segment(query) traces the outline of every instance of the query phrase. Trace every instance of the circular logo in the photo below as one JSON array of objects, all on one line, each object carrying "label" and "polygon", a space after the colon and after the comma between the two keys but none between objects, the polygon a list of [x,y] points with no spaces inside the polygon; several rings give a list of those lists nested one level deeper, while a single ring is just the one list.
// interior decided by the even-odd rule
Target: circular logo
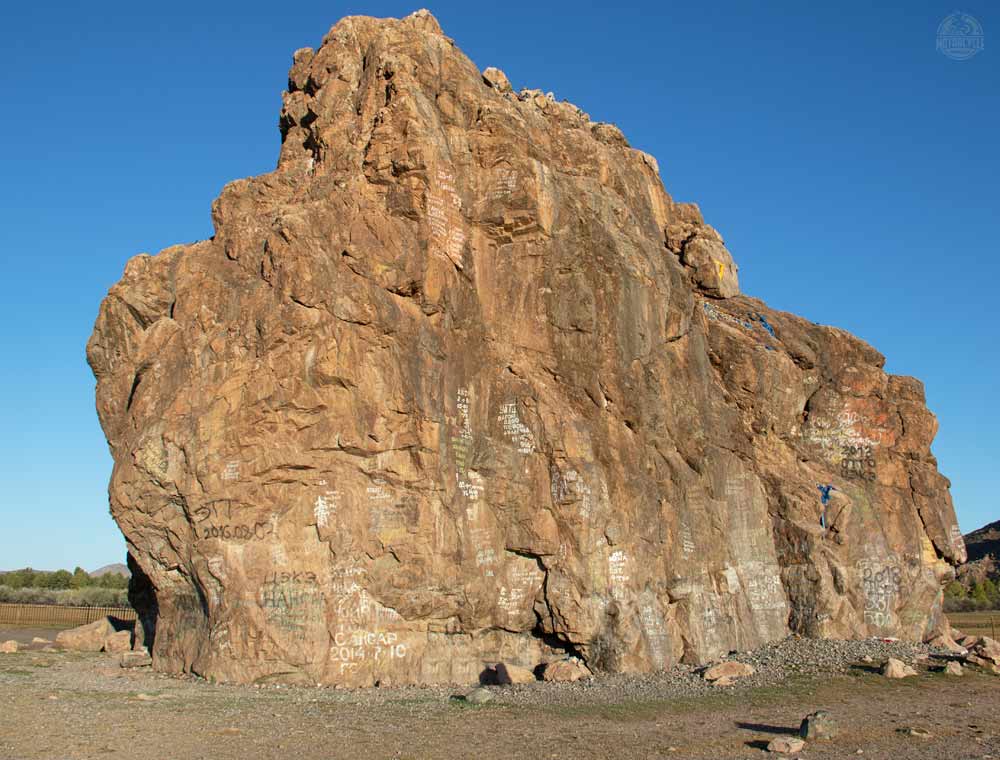
[{"label": "circular logo", "polygon": [[984,49],[983,28],[977,19],[967,13],[956,11],[944,18],[937,29],[937,49],[944,55],[954,60],[967,60]]}]

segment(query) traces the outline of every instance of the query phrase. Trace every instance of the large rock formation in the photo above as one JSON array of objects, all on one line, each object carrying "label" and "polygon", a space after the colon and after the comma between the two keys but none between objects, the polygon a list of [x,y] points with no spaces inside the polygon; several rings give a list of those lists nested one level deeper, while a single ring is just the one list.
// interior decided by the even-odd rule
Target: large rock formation
[{"label": "large rock formation", "polygon": [[825,637],[897,636],[917,640],[941,628],[941,586],[965,554],[947,488],[929,448],[936,426],[917,379],[885,375],[880,353],[842,330],[811,323],[738,294],[737,269],[720,236],[692,205],[674,202],[663,189],[654,158],[631,148],[619,130],[539,91],[513,92],[502,71],[479,72],[425,11],[400,20],[344,18],[317,49],[296,51],[280,121],[283,145],[275,172],[229,183],[213,206],[214,238],[134,258],[101,307],[87,355],[97,378],[97,408],[115,460],[109,500],[138,570],[132,586],[156,667],[240,682],[279,680],[347,684],[471,681],[496,661],[530,668],[573,654],[592,670],[640,671],[705,660],[796,633]]}]

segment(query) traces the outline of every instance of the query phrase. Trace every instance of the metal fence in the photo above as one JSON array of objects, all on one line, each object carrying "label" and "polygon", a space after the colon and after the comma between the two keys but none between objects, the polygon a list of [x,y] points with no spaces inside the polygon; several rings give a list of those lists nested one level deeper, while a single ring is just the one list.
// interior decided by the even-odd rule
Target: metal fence
[{"label": "metal fence", "polygon": [[137,616],[134,609],[128,606],[116,607],[89,607],[34,604],[0,603],[0,625],[13,625],[47,627],[61,627],[82,625],[109,616],[126,622],[135,621]]}]

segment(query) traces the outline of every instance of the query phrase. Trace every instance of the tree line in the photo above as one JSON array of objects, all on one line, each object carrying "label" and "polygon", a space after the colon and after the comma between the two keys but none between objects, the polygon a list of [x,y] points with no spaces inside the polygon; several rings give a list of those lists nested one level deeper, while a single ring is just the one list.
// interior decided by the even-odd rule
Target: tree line
[{"label": "tree line", "polygon": [[957,580],[948,585],[945,590],[945,612],[952,612],[1000,609],[1000,586],[993,580],[989,578],[981,580],[976,580],[967,586]]},{"label": "tree line", "polygon": [[48,571],[40,571],[28,568],[4,572],[0,572],[0,586],[5,586],[11,589],[35,589],[58,590],[96,588],[124,590],[128,588],[128,577],[117,573],[107,573],[93,577],[80,567],[76,567],[72,573],[66,570]]}]

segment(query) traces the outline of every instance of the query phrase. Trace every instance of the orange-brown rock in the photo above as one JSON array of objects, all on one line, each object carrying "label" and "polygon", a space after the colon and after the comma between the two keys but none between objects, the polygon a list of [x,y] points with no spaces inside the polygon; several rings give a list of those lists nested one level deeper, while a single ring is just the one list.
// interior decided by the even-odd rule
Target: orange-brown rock
[{"label": "orange-brown rock", "polygon": [[119,654],[130,651],[132,647],[132,633],[128,630],[121,630],[107,636],[104,642],[103,651],[107,653]]},{"label": "orange-brown rock", "polygon": [[544,681],[557,682],[574,682],[590,676],[591,672],[582,662],[576,659],[564,659],[551,662],[544,666],[542,676]]},{"label": "orange-brown rock", "polygon": [[275,172],[229,183],[213,206],[213,239],[133,258],[101,307],[87,355],[97,378],[97,406],[115,462],[109,498],[133,559],[138,646],[150,646],[156,668],[242,682],[279,680],[334,684],[474,682],[488,663],[540,664],[573,655],[593,670],[640,671],[704,662],[786,636],[923,638],[942,632],[941,585],[965,556],[947,488],[929,448],[936,426],[917,379],[886,375],[880,353],[842,330],[820,326],[738,294],[737,265],[695,206],[672,201],[652,157],[630,147],[621,131],[540,90],[515,91],[497,68],[482,74],[424,11],[403,19],[344,18],[317,48],[296,51],[280,121],[283,144]]},{"label": "orange-brown rock", "polygon": [[69,650],[87,652],[99,652],[103,650],[107,641],[115,635],[115,628],[106,616],[90,623],[75,627],[71,629],[60,631],[57,635],[55,641],[56,646]]},{"label": "orange-brown rock", "polygon": [[507,663],[499,663],[495,666],[496,678],[496,682],[501,685],[508,685],[532,683],[537,680],[533,671],[527,668]]},{"label": "orange-brown rock", "polygon": [[745,663],[734,661],[726,661],[708,668],[703,674],[703,678],[708,681],[718,681],[724,679],[733,680],[751,675],[756,671],[753,667]]}]

